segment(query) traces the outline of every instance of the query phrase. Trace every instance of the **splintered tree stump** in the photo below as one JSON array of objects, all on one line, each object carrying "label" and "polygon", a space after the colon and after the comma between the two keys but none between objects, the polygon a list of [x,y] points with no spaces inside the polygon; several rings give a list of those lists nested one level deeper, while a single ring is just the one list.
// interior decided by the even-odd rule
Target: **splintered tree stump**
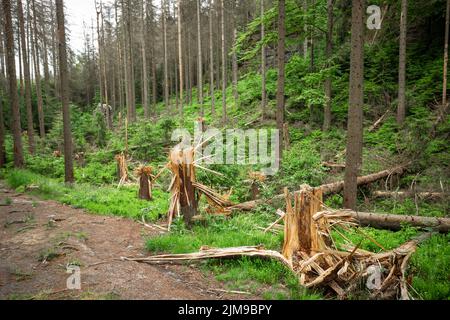
[{"label": "splintered tree stump", "polygon": [[252,182],[251,187],[251,199],[253,200],[257,200],[259,198],[260,192],[259,187],[257,183],[258,182]]},{"label": "splintered tree stump", "polygon": [[293,254],[299,250],[308,254],[312,252],[319,251],[324,248],[324,243],[319,234],[316,224],[312,217],[321,210],[323,194],[321,189],[307,189],[294,193],[294,206],[292,206],[291,194],[285,189],[286,206],[285,225],[285,235],[282,253],[289,261],[292,261]]},{"label": "splintered tree stump", "polygon": [[117,171],[118,179],[123,182],[128,180],[128,170],[126,162],[126,158],[124,154],[122,153],[117,155],[116,154],[115,160],[116,158],[117,166]]},{"label": "splintered tree stump", "polygon": [[173,176],[170,188],[169,188],[172,195],[169,210],[169,227],[177,213],[182,215],[187,226],[190,226],[193,217],[197,215],[198,207],[198,197],[193,183],[195,183],[194,148],[183,148],[185,149],[176,148],[171,151],[168,167],[172,172]]},{"label": "splintered tree stump", "polygon": [[148,200],[148,201],[152,200],[152,175],[151,177],[152,168],[148,166],[140,166],[136,171],[136,175],[138,176],[139,180],[139,198],[144,200]]},{"label": "splintered tree stump", "polygon": [[260,196],[260,186],[266,179],[266,175],[260,172],[250,172],[249,175],[251,187],[250,193],[251,191],[251,199],[253,200],[257,200]]},{"label": "splintered tree stump", "polygon": [[197,214],[198,206],[198,201],[196,195],[195,190],[192,183],[192,179],[195,179],[194,174],[193,167],[189,167],[189,165],[183,164],[179,164],[180,184],[180,209],[187,227],[190,225],[193,217]]}]

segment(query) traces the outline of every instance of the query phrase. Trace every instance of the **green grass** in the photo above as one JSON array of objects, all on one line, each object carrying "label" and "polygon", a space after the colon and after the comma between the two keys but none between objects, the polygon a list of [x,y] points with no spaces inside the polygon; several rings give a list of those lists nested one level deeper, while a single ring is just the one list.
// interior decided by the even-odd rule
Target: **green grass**
[{"label": "green grass", "polygon": [[[205,223],[195,225],[188,231],[178,219],[173,226],[171,233],[147,240],[146,247],[152,253],[168,252],[175,253],[186,253],[198,251],[202,246],[222,248],[227,247],[263,245],[267,249],[280,250],[283,242],[283,234],[265,233],[257,227],[265,227],[274,220],[272,214],[258,212],[260,213],[242,213],[227,219],[218,217],[209,217]],[[321,299],[320,293],[313,292],[300,287],[296,276],[278,262],[269,260],[245,258],[226,260],[218,260],[208,261],[202,264],[202,268],[205,272],[213,274],[217,280],[224,282],[228,289],[249,292],[259,295],[267,299]]]},{"label": "green grass", "polygon": [[115,215],[138,219],[145,215],[146,219],[151,220],[156,220],[167,212],[168,208],[168,194],[162,191],[157,189],[153,192],[154,200],[150,202],[137,199],[137,186],[129,186],[118,188],[112,185],[96,186],[85,184],[77,184],[69,186],[55,179],[45,177],[27,170],[11,170],[7,171],[2,171],[2,176],[10,187],[17,189],[26,190],[29,185],[38,186],[31,189],[29,193],[45,199],[53,199],[74,207],[88,210],[90,212],[105,215]]},{"label": "green grass", "polygon": [[412,256],[411,263],[410,273],[413,277],[412,282],[413,287],[417,292],[420,298],[424,299],[443,300],[441,299],[450,300],[450,234],[446,235],[436,235],[424,243],[418,248],[416,253]]}]

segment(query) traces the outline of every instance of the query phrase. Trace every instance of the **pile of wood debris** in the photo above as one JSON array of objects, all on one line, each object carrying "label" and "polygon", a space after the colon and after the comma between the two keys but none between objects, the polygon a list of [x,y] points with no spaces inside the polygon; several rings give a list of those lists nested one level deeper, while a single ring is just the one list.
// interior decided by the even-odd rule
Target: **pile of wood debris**
[{"label": "pile of wood debris", "polygon": [[396,249],[388,251],[370,237],[359,231],[363,235],[381,249],[379,253],[375,253],[363,250],[347,239],[343,250],[339,249],[333,237],[331,230],[338,230],[337,226],[347,229],[352,228],[358,230],[358,226],[351,212],[335,211],[323,207],[321,189],[306,189],[294,194],[294,206],[291,202],[291,195],[286,191],[285,237],[282,254],[290,263],[294,272],[299,276],[300,284],[308,288],[317,287],[324,287],[333,290],[339,298],[344,298],[353,292],[365,289],[369,289],[372,299],[410,299],[407,280],[405,275],[409,259],[419,243],[429,237],[430,233],[425,234],[404,244]]},{"label": "pile of wood debris", "polygon": [[[409,259],[420,242],[430,237],[432,233],[427,233],[393,250],[386,250],[371,237],[364,235],[351,211],[338,211],[327,208],[322,201],[323,192],[321,188],[305,188],[292,195],[285,189],[286,209],[286,214],[280,210],[280,219],[284,219],[284,243],[281,253],[273,250],[265,250],[262,246],[226,248],[216,248],[202,247],[199,252],[187,254],[170,254],[160,255],[144,258],[121,258],[125,260],[154,264],[177,263],[185,261],[197,261],[203,259],[240,257],[245,256],[276,259],[292,270],[298,277],[301,285],[308,288],[323,288],[339,298],[343,299],[356,292],[369,290],[372,299],[410,299],[406,274]],[[379,247],[381,252],[375,253],[364,250],[347,239],[347,243],[339,248],[333,238],[332,230],[338,231],[338,227],[355,230],[359,232]],[[219,200],[220,205],[226,204]]]},{"label": "pile of wood debris", "polygon": [[231,212],[228,208],[234,205],[229,199],[230,194],[222,196],[210,188],[196,181],[196,169],[201,169],[206,170],[215,174],[220,174],[209,169],[203,167],[198,164],[201,159],[195,159],[195,152],[201,145],[200,143],[197,147],[183,148],[177,147],[171,150],[169,157],[169,161],[166,166],[172,173],[172,179],[169,188],[171,195],[168,216],[169,231],[173,219],[177,216],[182,216],[188,226],[198,212],[198,206],[201,194],[205,196],[210,206],[209,213],[228,214]]}]

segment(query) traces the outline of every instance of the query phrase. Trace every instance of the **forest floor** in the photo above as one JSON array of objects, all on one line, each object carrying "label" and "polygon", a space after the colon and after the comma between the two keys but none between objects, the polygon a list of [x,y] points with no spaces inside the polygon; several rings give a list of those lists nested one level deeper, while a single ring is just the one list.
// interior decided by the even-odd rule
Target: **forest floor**
[{"label": "forest floor", "polygon": [[[183,299],[251,299],[259,297],[222,293],[223,285],[212,276],[205,274],[193,266],[154,266],[132,262],[120,261],[121,256],[133,257],[146,255],[144,244],[146,239],[157,236],[158,232],[149,230],[131,219],[90,214],[80,209],[75,209],[54,201],[47,201],[11,190],[0,182],[0,260],[0,299]],[[67,290],[66,280],[71,275],[67,273],[67,265],[78,265],[81,270],[81,290]]]}]

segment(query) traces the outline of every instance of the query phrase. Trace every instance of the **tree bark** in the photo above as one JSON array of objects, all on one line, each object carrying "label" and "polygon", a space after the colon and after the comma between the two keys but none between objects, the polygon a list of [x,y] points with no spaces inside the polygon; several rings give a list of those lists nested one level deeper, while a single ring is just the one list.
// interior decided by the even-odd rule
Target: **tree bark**
[{"label": "tree bark", "polygon": [[14,165],[16,168],[20,168],[24,166],[24,162],[22,142],[21,132],[20,115],[19,103],[17,91],[17,84],[15,60],[14,49],[14,39],[12,22],[11,11],[11,0],[2,0],[4,20],[4,28],[6,40],[6,61],[9,84],[9,93],[12,118],[12,126],[14,157]]},{"label": "tree bark", "polygon": [[61,96],[63,116],[64,146],[65,172],[65,179],[66,183],[73,183],[74,181],[73,163],[72,156],[73,152],[71,126],[70,117],[68,83],[67,53],[66,48],[65,21],[63,0],[56,0],[57,23],[58,27],[58,37],[59,59],[59,66],[61,86]]},{"label": "tree bark", "polygon": [[197,8],[197,28],[198,50],[198,55],[197,68],[198,74],[197,79],[198,89],[197,87],[198,93],[198,98],[200,106],[200,114],[202,118],[204,116],[204,112],[203,89],[203,69],[202,52],[201,29],[201,0],[196,0]]},{"label": "tree bark", "polygon": [[[4,141],[5,143],[5,131],[4,120],[3,111],[4,113],[3,106],[3,89],[0,85],[0,168],[4,167],[6,163],[6,151]],[[0,41],[2,41],[1,36],[0,37]],[[0,78],[1,80],[1,75]]]},{"label": "tree bark", "polygon": [[261,102],[261,106],[262,120],[264,120],[266,116],[267,99],[266,78],[266,66],[267,62],[266,51],[266,47],[264,43],[265,33],[264,15],[265,11],[264,4],[264,0],[260,0],[260,5],[261,27],[261,41],[263,41],[261,49],[261,75],[262,81]]},{"label": "tree bark", "polygon": [[183,60],[182,39],[182,15],[181,4],[181,0],[178,0],[178,49],[179,71],[179,80],[180,100],[180,102],[181,100],[179,112],[182,120],[183,112],[183,85],[184,87],[183,78]]},{"label": "tree bark", "polygon": [[163,33],[163,49],[164,71],[164,99],[166,110],[170,109],[169,108],[169,93],[168,72],[168,67],[167,46],[167,31],[166,10],[166,0],[161,0],[162,21]]},{"label": "tree bark", "polygon": [[134,63],[132,46],[133,42],[132,40],[133,36],[132,25],[132,21],[131,8],[132,10],[131,0],[127,0],[127,35],[128,43],[127,41],[128,61],[128,70],[129,76],[128,87],[129,95],[130,103],[129,101],[130,112],[129,119],[128,117],[130,123],[136,122],[137,118],[136,117],[135,94],[134,71]]},{"label": "tree bark", "polygon": [[446,113],[447,107],[448,106],[447,99],[447,90],[448,84],[447,86],[448,66],[448,53],[449,39],[450,17],[449,19],[450,13],[450,0],[447,0],[445,27],[444,57],[443,78],[443,85],[442,106],[441,117]]},{"label": "tree bark", "polygon": [[[237,55],[236,50],[232,50],[232,83],[233,95],[235,104],[235,108],[239,108],[239,103],[238,82],[238,68]],[[232,18],[232,41],[233,47],[236,43],[237,36],[236,15],[236,1],[234,0],[232,2],[233,7]]]},{"label": "tree bark", "polygon": [[227,113],[226,98],[227,76],[226,69],[227,65],[226,56],[225,31],[225,19],[224,0],[220,0],[221,20],[221,36],[222,58],[222,120],[223,124],[226,124],[227,120]]},{"label": "tree bark", "polygon": [[401,5],[400,37],[399,63],[398,98],[397,122],[400,126],[404,123],[406,111],[406,46],[407,24],[407,9],[408,7],[407,0],[402,0]]},{"label": "tree bark", "polygon": [[357,179],[361,164],[362,152],[363,126],[363,88],[364,56],[363,19],[364,15],[363,6],[363,0],[352,0],[352,7],[351,54],[349,99],[348,120],[346,165],[344,191],[344,208],[356,209],[357,199]]},{"label": "tree bark", "polygon": [[210,71],[210,85],[211,107],[211,112],[214,117],[215,114],[215,95],[214,74],[214,60],[213,39],[213,15],[212,0],[209,0],[209,51],[210,59],[209,63]]},{"label": "tree bark", "polygon": [[414,227],[427,228],[431,228],[437,231],[446,233],[450,231],[450,218],[429,217],[406,215],[397,215],[377,213],[355,212],[351,212],[352,216],[363,226],[369,226],[380,229],[387,229],[395,231],[402,229],[402,225],[406,223]]},{"label": "tree bark", "polygon": [[143,0],[141,0],[140,4],[141,12],[141,44],[142,66],[142,101],[144,112],[144,116],[147,120],[150,115],[149,109],[148,96],[148,86],[147,63],[146,51],[145,32],[145,19],[146,15],[145,13],[146,7]]},{"label": "tree bark", "polygon": [[[38,112],[38,117],[40,137],[45,139],[45,129],[44,116],[43,103],[41,82],[39,50],[37,32],[38,32],[37,25],[37,12],[35,6],[35,0],[32,1],[33,19],[33,30],[32,35],[33,39],[33,43],[31,44],[32,48],[32,53],[34,65],[35,72],[36,92]],[[32,118],[32,112],[31,115]]]},{"label": "tree bark", "polygon": [[[330,61],[332,53],[333,45],[333,14],[334,0],[328,0],[327,4],[328,26],[326,38],[326,51],[327,67],[330,68]],[[330,128],[331,122],[331,116],[332,94],[332,82],[331,77],[328,77],[325,82],[325,96],[326,100],[324,112],[324,119],[323,130],[327,132]]]},{"label": "tree bark", "polygon": [[277,128],[279,131],[279,146],[277,151],[277,155],[278,163],[281,163],[283,152],[283,128],[284,124],[285,100],[285,38],[286,34],[285,19],[285,0],[279,0],[278,3],[278,74],[277,97],[277,107],[276,118]]},{"label": "tree bark", "polygon": [[[18,18],[19,22],[21,51],[21,55],[23,62],[23,69],[25,84],[25,100],[27,116],[27,130],[29,149],[30,154],[33,154],[35,150],[34,134],[33,121],[31,89],[30,70],[26,44],[25,27],[22,2],[21,0],[17,0]],[[33,19],[35,22],[35,11]],[[33,9],[34,7],[34,0],[33,2]],[[36,40],[34,39],[34,45]]]}]

